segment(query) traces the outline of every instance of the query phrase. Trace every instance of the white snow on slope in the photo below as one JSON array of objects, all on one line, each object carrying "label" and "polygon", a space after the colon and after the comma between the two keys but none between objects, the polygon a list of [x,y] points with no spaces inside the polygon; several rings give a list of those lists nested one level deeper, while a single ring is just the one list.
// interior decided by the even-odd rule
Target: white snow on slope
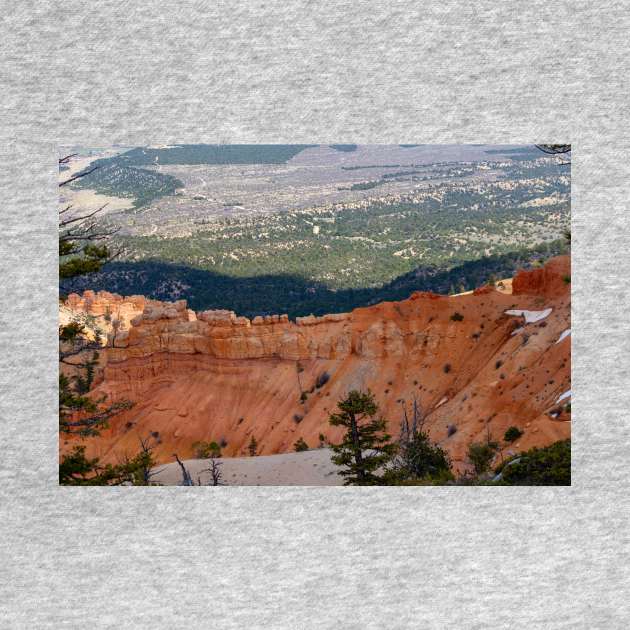
[{"label": "white snow on slope", "polygon": [[520,316],[524,316],[526,324],[536,322],[546,318],[551,314],[553,308],[548,308],[542,311],[538,311],[520,310],[514,309],[505,311],[505,314],[509,315]]},{"label": "white snow on slope", "polygon": [[567,336],[571,335],[571,330],[570,328],[562,332],[556,343],[557,344],[564,340]]},{"label": "white snow on slope", "polygon": [[567,391],[560,395],[556,402],[556,404],[567,398],[571,397],[571,390],[567,390]]}]

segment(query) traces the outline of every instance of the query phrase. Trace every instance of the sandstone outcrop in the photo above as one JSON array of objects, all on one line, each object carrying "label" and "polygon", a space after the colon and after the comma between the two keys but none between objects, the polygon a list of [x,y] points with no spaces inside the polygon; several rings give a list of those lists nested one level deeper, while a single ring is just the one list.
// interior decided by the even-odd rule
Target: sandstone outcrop
[{"label": "sandstone outcrop", "polygon": [[[125,298],[104,292],[70,296],[64,307],[101,316],[108,311],[128,324],[112,334],[102,353],[101,373],[93,395],[111,400],[128,399],[135,403],[132,409],[115,418],[100,438],[87,441],[88,453],[112,462],[123,453],[135,451],[140,434],[158,433],[157,457],[169,461],[175,451],[183,458],[192,456],[192,443],[201,440],[224,441],[224,455],[243,455],[253,434],[263,455],[290,451],[301,436],[313,448],[321,439],[337,440],[341,431],[328,425],[328,415],[351,388],[371,388],[393,434],[397,434],[403,407],[416,399],[426,414],[426,428],[460,462],[469,443],[489,434],[499,439],[510,425],[525,430],[515,449],[541,445],[570,435],[570,412],[550,415],[560,394],[570,389],[570,334],[558,341],[570,326],[570,262],[565,256],[550,261],[544,268],[518,274],[513,281],[513,295],[488,288],[463,295],[449,297],[417,292],[401,302],[385,302],[348,313],[300,317],[293,322],[285,315],[258,316],[250,320],[227,310],[191,311],[183,300],[166,304],[136,296]],[[546,311],[550,313],[532,323],[505,311]],[[62,451],[73,444],[62,439]]]},{"label": "sandstone outcrop", "polygon": [[565,294],[569,285],[571,272],[570,259],[567,255],[550,259],[544,267],[531,270],[522,270],[517,273],[512,282],[512,291],[514,295],[529,294],[533,294],[545,296],[553,296]]}]

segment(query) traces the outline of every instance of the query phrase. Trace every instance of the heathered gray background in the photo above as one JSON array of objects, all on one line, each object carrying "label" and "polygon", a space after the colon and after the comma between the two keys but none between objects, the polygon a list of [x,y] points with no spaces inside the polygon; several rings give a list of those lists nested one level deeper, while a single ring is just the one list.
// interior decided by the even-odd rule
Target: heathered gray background
[{"label": "heathered gray background", "polygon": [[[0,25],[1,182],[2,192],[0,351],[1,408],[0,628],[628,628],[628,433],[628,245],[625,228],[628,207],[629,16],[625,2],[356,2],[2,2]],[[57,487],[56,347],[57,305],[57,145],[78,143],[219,142],[573,142],[574,455],[572,488],[399,488],[395,489],[257,488],[70,489]]]}]

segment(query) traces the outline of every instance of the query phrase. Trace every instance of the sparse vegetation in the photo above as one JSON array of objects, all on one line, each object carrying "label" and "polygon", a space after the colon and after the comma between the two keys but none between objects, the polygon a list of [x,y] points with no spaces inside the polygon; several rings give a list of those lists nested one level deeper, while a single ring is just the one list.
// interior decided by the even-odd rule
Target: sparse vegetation
[{"label": "sparse vegetation", "polygon": [[317,377],[315,385],[316,388],[319,389],[325,385],[330,379],[330,374],[326,371],[324,371]]},{"label": "sparse vegetation", "polygon": [[301,452],[309,450],[309,447],[305,440],[301,437],[294,443],[294,451],[297,452]]},{"label": "sparse vegetation", "polygon": [[200,459],[204,459],[214,457],[221,457],[221,448],[218,443],[214,441],[210,442],[204,441],[195,441],[192,445],[194,457]]},{"label": "sparse vegetation", "polygon": [[452,314],[450,318],[451,320],[456,322],[463,321],[464,317],[461,313],[457,312],[456,312]]},{"label": "sparse vegetation", "polygon": [[510,426],[506,431],[504,435],[504,441],[511,443],[515,441],[521,437],[524,433],[518,427],[514,426]]},{"label": "sparse vegetation", "polygon": [[468,448],[467,456],[470,463],[473,467],[476,476],[479,477],[487,472],[499,448],[499,444],[489,438],[485,442],[479,443],[471,443]]}]

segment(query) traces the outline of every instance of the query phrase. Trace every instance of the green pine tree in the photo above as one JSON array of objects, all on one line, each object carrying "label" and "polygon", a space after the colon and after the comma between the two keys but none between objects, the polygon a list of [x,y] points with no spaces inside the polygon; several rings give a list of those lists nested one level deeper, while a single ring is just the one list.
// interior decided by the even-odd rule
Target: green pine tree
[{"label": "green pine tree", "polygon": [[132,457],[125,457],[123,461],[116,465],[108,464],[104,466],[100,464],[99,458],[87,458],[85,454],[86,445],[76,445],[70,453],[64,455],[59,466],[59,482],[63,485],[119,485],[123,484],[138,486],[157,485],[151,479],[159,472],[155,470],[155,460],[153,454],[153,449],[148,439],[140,439],[141,449]]},{"label": "green pine tree", "polygon": [[331,414],[329,421],[332,426],[341,426],[347,429],[341,444],[330,444],[334,454],[331,459],[338,466],[343,467],[339,474],[345,477],[344,485],[380,485],[384,478],[377,472],[383,469],[396,452],[396,445],[390,442],[391,436],[386,433],[386,420],[377,416],[378,408],[371,391],[363,392],[352,390],[345,399],[338,403],[339,413]]}]

